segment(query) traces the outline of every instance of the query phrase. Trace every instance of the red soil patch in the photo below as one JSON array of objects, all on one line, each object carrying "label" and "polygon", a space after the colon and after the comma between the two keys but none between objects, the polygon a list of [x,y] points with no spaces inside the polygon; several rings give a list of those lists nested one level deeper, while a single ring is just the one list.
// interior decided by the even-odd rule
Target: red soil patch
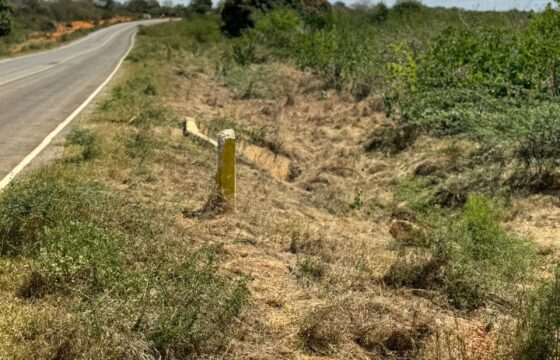
[{"label": "red soil patch", "polygon": [[[15,54],[23,51],[31,46],[39,46],[58,42],[65,36],[69,35],[79,30],[86,30],[94,28],[97,24],[93,21],[75,21],[71,22],[61,22],[56,25],[56,30],[52,32],[33,32],[27,35],[27,41],[11,48],[11,53]],[[132,17],[119,16],[121,17],[116,17],[106,20],[102,20],[97,23],[101,26],[109,24],[110,25],[134,20]]]},{"label": "red soil patch", "polygon": [[[29,34],[28,37],[29,40],[39,40],[44,39],[49,40],[54,38],[57,39],[62,37],[73,33],[79,30],[90,29],[95,27],[96,23],[93,21],[74,21],[72,22],[61,22],[56,25],[56,30],[52,32],[34,32]],[[107,20],[103,20],[99,21],[99,25],[115,24],[125,22],[133,21],[132,17],[119,16],[121,17],[114,17]]]}]

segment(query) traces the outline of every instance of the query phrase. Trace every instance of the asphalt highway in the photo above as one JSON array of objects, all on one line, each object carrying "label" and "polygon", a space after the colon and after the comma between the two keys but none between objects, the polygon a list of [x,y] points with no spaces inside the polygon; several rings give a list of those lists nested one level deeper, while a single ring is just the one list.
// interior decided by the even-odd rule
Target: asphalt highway
[{"label": "asphalt highway", "polygon": [[150,25],[166,20],[145,20],[110,26],[92,33],[86,37],[56,49],[0,61],[0,185],[7,182],[14,174],[14,168],[23,167],[32,154],[40,149],[46,138],[84,106],[86,101],[92,97],[115,71],[121,61],[131,47],[135,35],[140,25]]}]

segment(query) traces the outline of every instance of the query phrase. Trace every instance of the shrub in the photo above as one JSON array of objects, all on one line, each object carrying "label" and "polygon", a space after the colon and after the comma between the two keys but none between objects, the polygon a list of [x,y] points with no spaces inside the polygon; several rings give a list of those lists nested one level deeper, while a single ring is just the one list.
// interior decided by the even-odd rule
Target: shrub
[{"label": "shrub", "polygon": [[324,0],[311,1],[301,0],[226,0],[223,5],[221,11],[221,16],[223,24],[222,31],[226,32],[230,35],[236,37],[241,36],[244,31],[255,26],[255,15],[259,13],[267,13],[274,10],[290,8],[304,14],[317,14],[331,11],[331,6],[329,2]]},{"label": "shrub", "polygon": [[283,49],[287,50],[292,47],[295,35],[302,29],[303,23],[299,14],[295,10],[288,8],[283,9],[279,9],[268,13],[258,18],[255,27],[255,32],[259,35],[261,42],[270,47],[274,50]]},{"label": "shrub", "polygon": [[385,279],[391,284],[401,286],[419,285],[423,287],[442,288],[452,304],[459,308],[475,309],[485,304],[493,297],[506,297],[512,285],[526,280],[532,268],[535,251],[531,244],[504,230],[498,221],[499,213],[488,199],[477,196],[471,196],[466,203],[464,212],[460,218],[435,220],[435,225],[428,235],[429,247],[427,252],[424,247],[414,251],[412,256],[402,257],[395,263]]},{"label": "shrub", "polygon": [[294,49],[297,64],[301,69],[313,71],[326,81],[327,86],[340,90],[345,89],[362,91],[363,87],[368,87],[372,74],[377,74],[374,70],[376,56],[374,44],[357,31],[348,29],[344,31],[334,30],[318,30],[308,34],[303,34],[296,39]]},{"label": "shrub", "polygon": [[385,22],[388,18],[390,13],[389,9],[385,3],[381,2],[374,8],[372,16],[372,19],[375,24],[381,24]]},{"label": "shrub", "polygon": [[81,146],[82,149],[81,154],[83,160],[88,160],[100,154],[101,149],[97,135],[88,129],[78,128],[73,128],[67,136],[66,141],[68,144]]},{"label": "shrub", "polygon": [[222,37],[220,33],[218,23],[213,18],[205,17],[198,17],[193,20],[185,21],[183,27],[181,35],[182,37],[195,39],[199,44],[210,44],[218,42]]},{"label": "shrub", "polygon": [[543,90],[548,91],[555,96],[560,96],[560,55],[557,50],[560,46],[560,12],[549,3],[544,11],[534,18],[521,40],[521,48],[526,57],[524,64],[533,75],[532,78],[538,81],[537,85],[542,86]]},{"label": "shrub", "polygon": [[560,109],[556,105],[542,111],[531,112],[527,122],[526,128],[520,138],[517,152],[517,156],[523,161],[531,176],[538,184],[547,185],[552,173],[558,165],[560,160]]},{"label": "shrub", "polygon": [[188,10],[198,14],[205,14],[211,11],[212,9],[212,1],[210,0],[195,0],[190,3]]},{"label": "shrub", "polygon": [[416,0],[397,0],[392,8],[393,11],[402,13],[407,12],[417,11],[421,9],[422,9],[422,4],[420,1]]},{"label": "shrub", "polygon": [[540,139],[546,143],[554,143],[554,130],[547,140],[537,128],[554,126],[550,120],[536,121],[526,114],[540,113],[543,119],[551,117],[545,113],[553,101],[550,95],[557,95],[558,72],[557,35],[560,12],[550,6],[544,12],[536,15],[527,28],[517,32],[503,26],[495,27],[484,26],[455,28],[451,27],[440,33],[428,46],[420,47],[414,41],[393,45],[389,67],[390,71],[391,90],[389,97],[397,103],[400,111],[392,114],[404,123],[416,123],[437,136],[463,135],[484,144],[486,148],[495,148],[506,145],[520,144],[518,154],[532,169],[533,177],[542,178],[545,171],[554,166],[551,162],[536,160],[558,156],[544,149],[550,146],[535,147],[531,145]]},{"label": "shrub", "polygon": [[255,43],[253,39],[249,36],[244,36],[235,41],[232,47],[232,57],[236,63],[242,66],[246,66],[255,62],[256,60],[256,54]]}]

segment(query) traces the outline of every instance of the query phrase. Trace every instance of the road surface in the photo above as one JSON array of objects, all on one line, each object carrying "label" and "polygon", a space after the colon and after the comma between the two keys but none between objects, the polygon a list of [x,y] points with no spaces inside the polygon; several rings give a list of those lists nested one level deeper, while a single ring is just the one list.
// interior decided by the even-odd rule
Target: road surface
[{"label": "road surface", "polygon": [[0,185],[7,182],[7,177],[14,175],[14,168],[21,167],[25,159],[30,157],[53,131],[73,114],[109,78],[129,49],[139,25],[151,25],[165,20],[148,20],[136,22],[119,24],[92,33],[86,37],[68,45],[45,52],[0,61]]}]

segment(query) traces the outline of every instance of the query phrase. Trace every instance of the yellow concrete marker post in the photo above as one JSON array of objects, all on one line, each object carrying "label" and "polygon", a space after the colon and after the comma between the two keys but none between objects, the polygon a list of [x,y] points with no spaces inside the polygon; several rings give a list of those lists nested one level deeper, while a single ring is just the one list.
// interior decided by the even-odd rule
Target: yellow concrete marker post
[{"label": "yellow concrete marker post", "polygon": [[218,133],[218,147],[217,170],[216,178],[217,188],[217,195],[222,205],[230,209],[235,208],[236,184],[236,139],[234,131],[231,128]]}]

